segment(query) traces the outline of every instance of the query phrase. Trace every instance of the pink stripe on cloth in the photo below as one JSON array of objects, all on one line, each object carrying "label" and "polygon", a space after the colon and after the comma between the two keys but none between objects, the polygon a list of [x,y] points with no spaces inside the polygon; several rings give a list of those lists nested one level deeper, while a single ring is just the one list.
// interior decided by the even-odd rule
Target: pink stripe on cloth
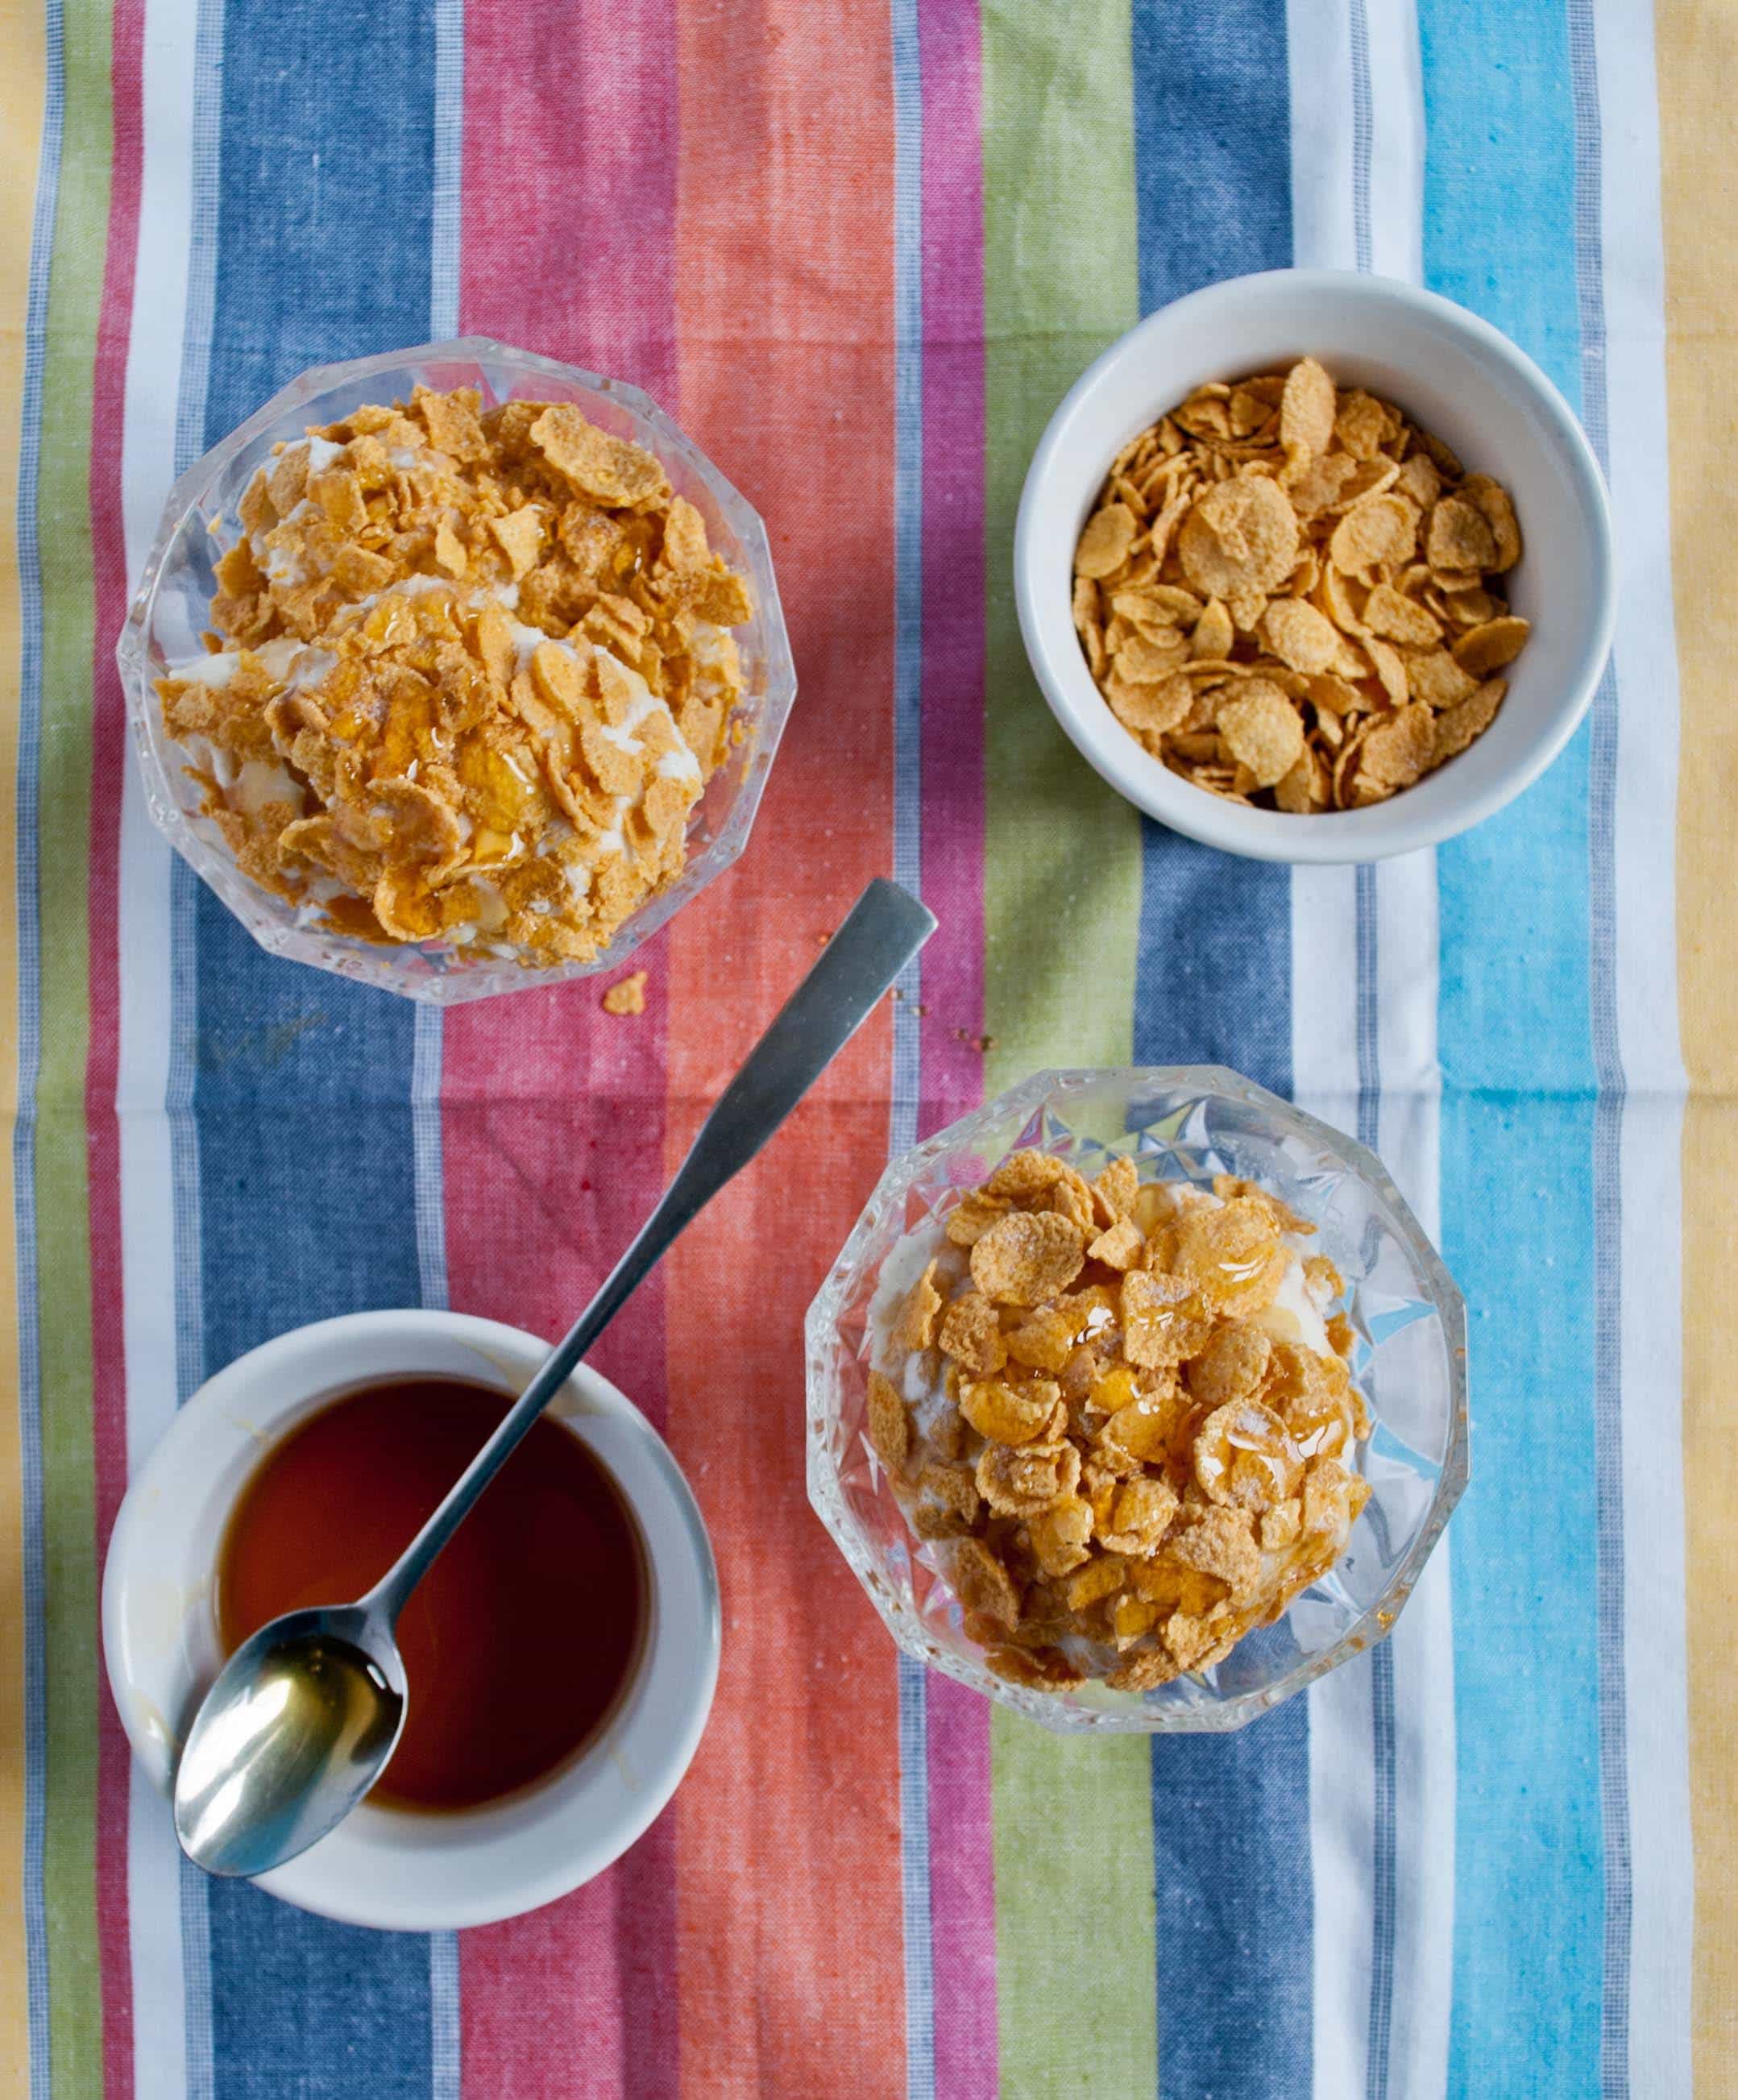
[{"label": "pink stripe on cloth", "polygon": [[674,1976],[674,1813],[668,1809],[617,1865],[554,1905],[502,1924],[466,1931],[461,1937],[461,2089],[474,2100],[672,2100],[677,2089]]},{"label": "pink stripe on cloth", "polygon": [[465,90],[461,325],[641,386],[674,412],[676,358],[673,329],[679,103],[673,0],[474,0],[465,8]]},{"label": "pink stripe on cloth", "polygon": [[[978,1102],[983,1089],[984,767],[986,430],[981,90],[977,0],[918,0],[918,30],[923,95],[923,866],[925,897],[941,923],[924,957],[920,1134],[928,1134]],[[927,1691],[930,1886],[935,2090],[953,2100],[993,2100],[999,2083],[989,1709],[983,1699],[934,1673]]]},{"label": "pink stripe on cloth", "polygon": [[985,435],[983,203],[977,0],[919,0],[918,27],[923,108],[922,860],[925,898],[941,923],[923,959],[924,1006],[920,1133],[928,1134],[980,1100],[982,1088],[984,871]]},{"label": "pink stripe on cloth", "polygon": [[935,2091],[953,2100],[993,2100],[999,2086],[989,1704],[980,1694],[933,1672],[928,1689],[932,1965],[933,1979]]},{"label": "pink stripe on cloth", "polygon": [[[112,15],[111,78],[113,135],[108,223],[92,382],[92,445],[90,478],[94,617],[90,824],[87,869],[89,1030],[85,1080],[91,1299],[92,1435],[96,1564],[100,1568],[127,1479],[126,1370],[123,1337],[120,1167],[116,1098],[119,1057],[120,1004],[117,911],[122,782],[128,762],[124,699],[112,651],[126,612],[128,580],[121,485],[121,447],[127,359],[134,310],[143,164],[143,0],[116,0]],[[127,2100],[134,2089],[134,2021],[128,1871],[130,1747],[105,1686],[98,1694],[95,1859],[95,1912],[103,2005],[102,2062],[104,2100]]]},{"label": "pink stripe on cloth", "polygon": [[[673,280],[677,111],[673,0],[467,0],[461,325],[634,383],[668,404],[674,395]],[[660,939],[633,960],[651,973],[644,1013],[618,1019],[600,1009],[604,977],[453,1011],[444,1023],[443,1134],[450,1303],[546,1335],[564,1329],[637,1229],[663,1185],[666,1124],[664,944]],[[617,1865],[569,1898],[521,1919],[461,1935],[460,1979],[461,2071],[467,2092],[540,2100],[600,2093],[661,2100],[677,2089],[679,2040],[673,1980],[677,1939],[674,1819],[666,1815]],[[593,1359],[661,1427],[667,1411],[664,1290],[655,1275],[615,1322]]]}]

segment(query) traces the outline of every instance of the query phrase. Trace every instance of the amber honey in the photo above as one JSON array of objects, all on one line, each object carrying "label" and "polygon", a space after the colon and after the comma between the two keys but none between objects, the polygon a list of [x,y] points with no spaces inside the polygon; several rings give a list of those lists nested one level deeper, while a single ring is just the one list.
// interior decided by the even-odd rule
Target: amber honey
[{"label": "amber honey", "polygon": [[[404,1734],[372,1800],[390,1807],[430,1810],[471,1808],[527,1786],[571,1758],[598,1733],[631,1681],[643,1643],[650,1600],[645,1556],[637,1527],[611,1475],[577,1436],[547,1416],[536,1423],[412,1595],[398,1625],[409,1696]],[[357,1599],[386,1571],[502,1418],[509,1398],[494,1389],[457,1380],[419,1377],[373,1384],[333,1401],[268,1450],[243,1489],[220,1544],[215,1592],[219,1632],[227,1652],[272,1617],[295,1608]]]}]

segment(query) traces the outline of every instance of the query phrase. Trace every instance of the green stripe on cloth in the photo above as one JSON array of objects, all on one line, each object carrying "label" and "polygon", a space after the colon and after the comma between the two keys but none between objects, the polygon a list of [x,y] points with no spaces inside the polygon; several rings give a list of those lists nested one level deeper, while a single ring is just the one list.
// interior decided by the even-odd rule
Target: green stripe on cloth
[{"label": "green stripe on cloth", "polygon": [[44,1874],[52,2090],[76,2095],[102,2090],[104,2021],[96,1927],[95,1851],[99,1658],[93,1455],[90,1251],[84,1086],[89,1026],[87,909],[94,607],[90,503],[93,377],[108,210],[112,138],[110,94],[111,10],[106,0],[74,0],[65,12],[65,154],[60,172],[50,279],[39,501],[44,633],[40,773],[37,791],[42,1035],[35,1159],[46,1582],[46,1800]]},{"label": "green stripe on cloth", "polygon": [[[997,1091],[1045,1065],[1123,1065],[1130,1061],[1141,872],[1139,818],[1092,774],[1061,735],[1033,681],[1018,633],[1011,583],[1013,519],[1026,465],[1052,408],[1087,361],[1140,316],[1128,0],[1089,0],[1053,11],[986,1],[983,11],[988,526],[986,902],[986,1091]],[[991,1737],[1000,2090],[1007,2097],[1152,2092],[1157,2054],[1149,1758],[1144,1738],[1059,1738],[998,1707]]]},{"label": "green stripe on cloth", "polygon": [[986,0],[983,17],[987,466],[986,1025],[993,1043],[986,1086],[993,1091],[1047,1065],[1126,1065],[1130,1057],[1141,876],[1140,818],[1074,751],[1050,714],[1029,668],[1018,629],[1012,584],[1013,523],[1026,469],[1051,412],[1087,364],[1140,317],[1129,0],[1089,0],[1055,11]]}]

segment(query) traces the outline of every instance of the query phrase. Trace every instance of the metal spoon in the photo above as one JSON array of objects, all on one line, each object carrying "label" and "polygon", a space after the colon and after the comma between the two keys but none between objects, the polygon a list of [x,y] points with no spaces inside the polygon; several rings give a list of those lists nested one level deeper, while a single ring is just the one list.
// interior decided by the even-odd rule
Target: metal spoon
[{"label": "metal spoon", "polygon": [[897,885],[874,880],[716,1105],[665,1194],[589,1304],[395,1566],[357,1603],[284,1614],[250,1636],[227,1661],[196,1714],[175,1774],[174,1820],[179,1843],[196,1864],[219,1876],[258,1876],[292,1859],[335,1828],[370,1789],[390,1757],[404,1727],[408,1691],[394,1629],[406,1600],[490,1481],[626,1299],[697,1212],[770,1138],[936,927],[933,915]]}]

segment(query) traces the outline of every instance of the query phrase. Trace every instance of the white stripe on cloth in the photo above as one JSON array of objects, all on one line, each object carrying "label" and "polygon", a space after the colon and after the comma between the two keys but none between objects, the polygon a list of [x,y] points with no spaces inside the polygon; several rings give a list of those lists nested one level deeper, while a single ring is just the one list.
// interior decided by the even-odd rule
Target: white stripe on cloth
[{"label": "white stripe on cloth", "polygon": [[[1386,1885],[1378,1878],[1366,2092],[1371,2100],[1436,2095],[1446,2090],[1453,1972],[1456,1772],[1450,1530],[1439,1543],[1376,1667],[1388,1673],[1391,1713],[1376,1727],[1375,1755],[1384,1764],[1392,1860]],[[1429,1236],[1440,1234],[1440,1074],[1437,1040],[1440,945],[1436,854],[1428,851],[1378,864],[1370,885],[1375,911],[1375,1101],[1371,1132],[1381,1156]],[[1371,121],[1370,267],[1414,282],[1422,278],[1424,118],[1417,17],[1411,4],[1383,4],[1367,10]]]},{"label": "white stripe on cloth", "polygon": [[1423,272],[1422,210],[1424,138],[1422,74],[1416,15],[1410,0],[1368,0],[1366,12],[1371,117],[1370,229],[1370,268],[1378,274],[1419,283]]},{"label": "white stripe on cloth", "polygon": [[[1308,1691],[1311,1851],[1313,1890],[1314,2100],[1345,2100],[1365,2092],[1372,1960],[1374,1805],[1372,1743],[1372,1672],[1368,1657],[1334,1670]],[[1358,1113],[1356,875],[1352,868],[1298,867],[1292,880],[1292,960],[1293,1092],[1299,1105],[1336,1128],[1355,1132]],[[1294,71],[1294,101],[1300,90]]]},{"label": "white stripe on cloth", "polygon": [[1287,0],[1292,183],[1293,259],[1297,267],[1356,267],[1356,239],[1354,219],[1354,130],[1349,0]]},{"label": "white stripe on cloth", "polygon": [[[1454,1897],[1456,1770],[1453,1648],[1450,1583],[1453,1525],[1440,1541],[1387,1642],[1393,1682],[1392,1797],[1395,1810],[1393,1896],[1388,1965],[1386,2048],[1376,2051],[1369,2089],[1373,2100],[1405,2100],[1443,2093],[1447,2085]],[[1427,1235],[1440,1235],[1440,1072],[1437,1061],[1438,891],[1433,851],[1384,862],[1376,872],[1379,1096],[1376,1121],[1376,1147]]]},{"label": "white stripe on cloth", "polygon": [[1633,1883],[1628,2061],[1630,2086],[1636,2093],[1687,2094],[1692,2088],[1690,2003],[1694,1907],[1688,1783],[1681,1406],[1681,1142],[1685,1080],[1678,1045],[1674,862],[1670,850],[1677,795],[1678,704],[1670,558],[1663,267],[1652,11],[1647,0],[1612,0],[1593,11],[1602,141],[1601,209],[1610,482],[1619,543],[1620,593],[1615,655],[1620,693],[1615,816],[1616,999],[1620,1057],[1627,1090],[1619,1149],[1626,1766]]},{"label": "white stripe on cloth", "polygon": [[[1308,1748],[1313,1926],[1313,2100],[1348,2100],[1365,2092],[1371,1977],[1374,1819],[1370,1665],[1365,1660],[1343,1665],[1310,1688]],[[1361,258],[1351,0],[1288,0],[1294,263],[1301,267],[1356,267]],[[1356,1130],[1358,1107],[1356,878],[1352,868],[1295,867],[1291,881],[1293,1092],[1298,1105],[1338,1129]]]},{"label": "white stripe on cloth", "polygon": [[[177,1326],[174,1147],[166,1106],[172,1044],[171,853],[147,815],[139,774],[129,755],[124,770],[117,899],[119,1004],[117,1084],[128,1471],[130,1476],[170,1424],[182,1394]],[[171,0],[148,0],[142,49],[143,162],[135,294],[150,300],[143,325],[137,306],[128,344],[122,439],[122,508],[130,582],[143,569],[174,472],[187,461],[177,457],[193,205],[196,11]],[[164,1801],[135,1761],[130,1764],[127,1869],[133,2020],[133,2086],[139,2100],[180,2100],[210,2089],[209,2035],[189,2031],[189,2012],[210,2005],[208,1988],[189,1988],[183,1921],[183,1865]]]},{"label": "white stripe on cloth", "polygon": [[[1316,2017],[1312,2089],[1317,2100],[1408,2100],[1445,2091],[1452,1962],[1454,1739],[1448,1546],[1442,1543],[1385,1648],[1329,1675],[1309,1692]],[[1429,853],[1365,871],[1295,868],[1292,888],[1294,1082],[1299,1105],[1377,1146],[1428,1232],[1436,1231],[1440,1085],[1435,1042],[1438,961],[1436,858]],[[1422,257],[1423,104],[1416,20],[1412,7],[1356,0],[1290,0],[1295,261],[1301,267],[1359,268],[1416,280]]]}]

